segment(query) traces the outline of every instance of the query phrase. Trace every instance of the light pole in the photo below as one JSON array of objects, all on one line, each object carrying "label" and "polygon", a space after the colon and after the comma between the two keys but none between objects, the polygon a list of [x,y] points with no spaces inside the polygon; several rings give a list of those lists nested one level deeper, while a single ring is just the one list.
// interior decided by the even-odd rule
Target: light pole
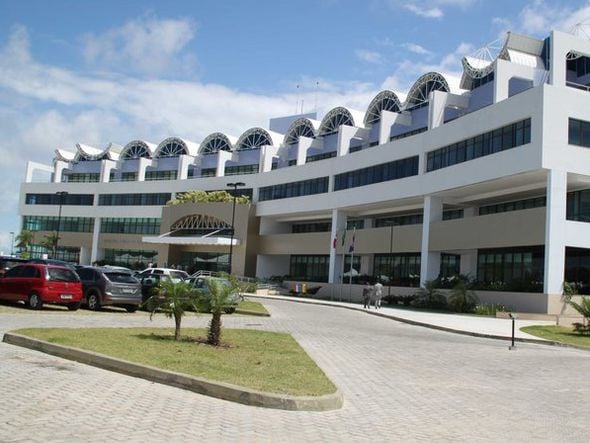
[{"label": "light pole", "polygon": [[63,202],[64,197],[68,195],[68,191],[59,191],[55,193],[59,198],[59,208],[58,215],[57,228],[57,232],[54,244],[53,258],[57,259],[57,251],[58,247],[60,230],[61,220],[61,214]]},{"label": "light pole", "polygon": [[10,232],[11,238],[11,251],[10,255],[13,256],[14,254],[14,232],[12,231]]},{"label": "light pole", "polygon": [[228,183],[227,186],[233,188],[233,204],[232,208],[231,229],[230,245],[229,258],[229,273],[231,276],[232,272],[233,247],[234,229],[235,212],[236,202],[236,198],[237,188],[240,187],[245,186],[245,183],[241,182],[235,182],[231,183]]},{"label": "light pole", "polygon": [[388,291],[388,296],[392,295],[391,294],[391,290],[393,271],[393,234],[394,230],[395,222],[392,217],[392,219],[390,225],[390,244],[389,251],[390,267]]}]

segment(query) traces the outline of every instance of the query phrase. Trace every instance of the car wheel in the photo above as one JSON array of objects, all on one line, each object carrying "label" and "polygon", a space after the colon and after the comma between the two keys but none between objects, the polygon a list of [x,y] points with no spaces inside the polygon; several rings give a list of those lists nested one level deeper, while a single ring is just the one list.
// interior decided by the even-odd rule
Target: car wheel
[{"label": "car wheel", "polygon": [[40,310],[42,308],[43,304],[43,303],[39,295],[35,293],[29,295],[28,300],[28,306],[32,309],[36,310]]},{"label": "car wheel", "polygon": [[132,313],[136,312],[138,308],[138,306],[136,305],[126,305],[125,308],[127,312]]},{"label": "car wheel", "polygon": [[80,304],[79,302],[73,302],[75,303],[71,303],[67,304],[67,306],[68,310],[73,311],[79,310]]},{"label": "car wheel", "polygon": [[97,293],[91,292],[93,293],[88,294],[87,301],[87,305],[90,310],[96,311],[100,310],[101,306],[100,302],[100,298]]}]

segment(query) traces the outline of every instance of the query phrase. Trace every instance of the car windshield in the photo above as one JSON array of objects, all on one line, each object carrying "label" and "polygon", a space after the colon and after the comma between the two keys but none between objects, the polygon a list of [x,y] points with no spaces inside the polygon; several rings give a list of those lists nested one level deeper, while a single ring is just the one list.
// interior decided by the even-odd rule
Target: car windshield
[{"label": "car windshield", "polygon": [[137,280],[129,274],[128,274],[124,272],[104,272],[105,277],[112,282],[117,283],[129,283],[133,284],[137,283]]},{"label": "car windshield", "polygon": [[177,279],[184,280],[187,276],[186,272],[182,271],[170,271],[170,275],[173,279]]},{"label": "car windshield", "polygon": [[47,270],[47,280],[51,281],[74,282],[78,282],[80,281],[78,276],[75,272],[71,270],[66,268],[48,267]]}]

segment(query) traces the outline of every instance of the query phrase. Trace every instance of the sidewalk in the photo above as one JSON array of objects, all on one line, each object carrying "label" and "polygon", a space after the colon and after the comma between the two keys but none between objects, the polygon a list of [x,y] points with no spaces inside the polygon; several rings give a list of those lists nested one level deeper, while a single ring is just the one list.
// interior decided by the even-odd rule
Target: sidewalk
[{"label": "sidewalk", "polygon": [[[415,325],[457,333],[491,338],[510,339],[512,332],[512,320],[508,319],[462,314],[422,312],[385,306],[378,310],[373,308],[365,309],[359,304],[291,296],[246,294],[247,297],[275,299],[303,303],[318,304],[362,311],[368,314],[380,316]],[[536,325],[555,325],[555,321],[539,320],[515,320],[515,337],[518,341],[541,342],[548,342],[543,339],[520,331],[521,327]]]}]

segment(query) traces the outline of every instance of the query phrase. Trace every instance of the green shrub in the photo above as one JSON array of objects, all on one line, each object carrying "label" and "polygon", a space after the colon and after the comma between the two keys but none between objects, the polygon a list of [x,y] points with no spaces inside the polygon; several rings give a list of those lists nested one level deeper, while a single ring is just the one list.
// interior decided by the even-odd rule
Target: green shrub
[{"label": "green shrub", "polygon": [[449,307],[457,312],[464,313],[473,312],[479,300],[473,290],[471,290],[469,284],[465,280],[459,279],[451,291],[448,300]]},{"label": "green shrub", "polygon": [[473,311],[474,314],[486,316],[496,316],[496,312],[508,312],[512,310],[503,305],[499,304],[477,304]]},{"label": "green shrub", "polygon": [[445,297],[438,289],[434,280],[430,280],[425,282],[423,287],[415,295],[411,301],[411,305],[419,308],[434,309],[445,309],[447,306],[447,301]]}]

